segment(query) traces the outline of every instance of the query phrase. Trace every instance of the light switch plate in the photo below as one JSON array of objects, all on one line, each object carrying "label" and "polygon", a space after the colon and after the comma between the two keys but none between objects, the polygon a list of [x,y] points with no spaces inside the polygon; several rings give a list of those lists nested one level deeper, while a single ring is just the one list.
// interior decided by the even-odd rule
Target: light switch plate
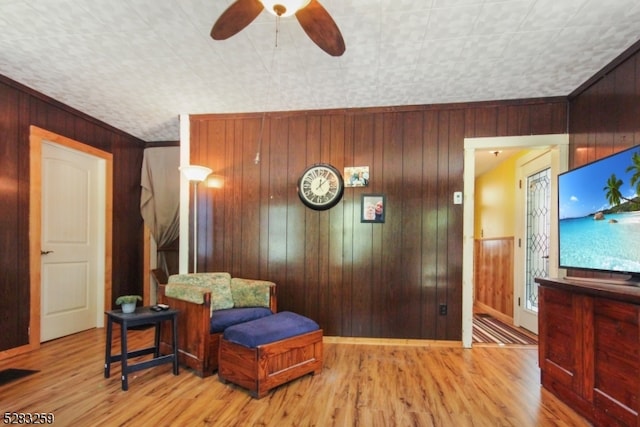
[{"label": "light switch plate", "polygon": [[458,191],[457,191],[453,193],[453,203],[456,204],[462,204],[463,202],[463,196],[462,192]]}]

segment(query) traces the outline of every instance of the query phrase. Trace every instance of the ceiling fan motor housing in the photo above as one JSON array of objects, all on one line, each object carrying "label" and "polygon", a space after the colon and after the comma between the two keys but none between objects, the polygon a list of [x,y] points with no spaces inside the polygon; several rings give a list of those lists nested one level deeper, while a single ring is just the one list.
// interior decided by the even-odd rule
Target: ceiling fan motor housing
[{"label": "ceiling fan motor housing", "polygon": [[275,15],[281,17],[286,17],[294,15],[297,11],[304,8],[310,4],[311,0],[259,0],[263,5],[266,10]]},{"label": "ceiling fan motor housing", "polygon": [[280,4],[274,4],[273,7],[273,9],[275,13],[277,16],[281,16],[286,13],[286,8],[284,5]]}]

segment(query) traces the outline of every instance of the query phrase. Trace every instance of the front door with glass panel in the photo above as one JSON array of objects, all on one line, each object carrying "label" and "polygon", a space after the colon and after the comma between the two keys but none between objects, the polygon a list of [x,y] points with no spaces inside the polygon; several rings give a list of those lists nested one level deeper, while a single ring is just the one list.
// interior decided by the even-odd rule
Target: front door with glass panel
[{"label": "front door with glass panel", "polygon": [[549,277],[549,263],[551,228],[552,181],[553,177],[551,162],[551,154],[548,150],[546,153],[522,165],[518,173],[518,207],[519,224],[516,245],[515,280],[514,286],[515,300],[514,323],[537,334],[538,328],[538,289],[535,277]]}]

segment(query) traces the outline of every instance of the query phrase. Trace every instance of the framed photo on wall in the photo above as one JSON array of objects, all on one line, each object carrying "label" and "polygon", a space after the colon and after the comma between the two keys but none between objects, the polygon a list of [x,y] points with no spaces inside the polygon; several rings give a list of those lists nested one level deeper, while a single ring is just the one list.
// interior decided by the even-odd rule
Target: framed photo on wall
[{"label": "framed photo on wall", "polygon": [[384,194],[362,194],[361,199],[361,223],[385,223],[386,203],[386,198]]},{"label": "framed photo on wall", "polygon": [[356,167],[344,167],[344,177],[345,187],[361,187],[368,186],[370,177],[369,172],[369,166],[360,166]]}]

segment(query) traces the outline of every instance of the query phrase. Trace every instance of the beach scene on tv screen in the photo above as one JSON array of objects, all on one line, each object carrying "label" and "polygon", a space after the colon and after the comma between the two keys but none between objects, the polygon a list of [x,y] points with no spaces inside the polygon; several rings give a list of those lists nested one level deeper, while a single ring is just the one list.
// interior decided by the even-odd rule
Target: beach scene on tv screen
[{"label": "beach scene on tv screen", "polygon": [[640,272],[640,190],[640,147],[635,147],[560,175],[558,180],[559,214],[560,267],[567,267],[628,272]]}]

